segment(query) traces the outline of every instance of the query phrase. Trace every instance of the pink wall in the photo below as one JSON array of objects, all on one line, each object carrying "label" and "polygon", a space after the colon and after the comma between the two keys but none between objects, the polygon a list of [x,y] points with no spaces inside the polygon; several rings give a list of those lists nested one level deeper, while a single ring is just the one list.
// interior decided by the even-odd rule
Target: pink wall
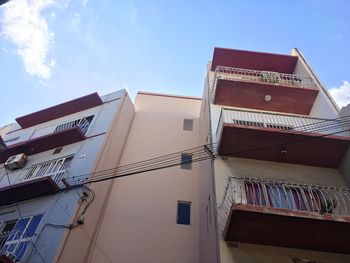
[{"label": "pink wall", "polygon": [[[184,170],[179,167],[168,168],[152,172],[143,173],[115,180],[114,184],[98,236],[97,243],[92,252],[92,262],[147,262],[151,263],[156,262],[192,263],[199,262],[199,212],[199,164],[194,162],[192,170]],[[136,110],[132,126],[125,147],[121,161],[121,165],[128,164],[198,146],[203,143],[199,131],[199,116],[201,103],[200,99],[168,96],[161,96],[153,94],[139,93],[136,99],[135,106]],[[191,201],[191,225],[177,225],[177,200]],[[194,119],[194,131],[183,131],[183,118]]]}]

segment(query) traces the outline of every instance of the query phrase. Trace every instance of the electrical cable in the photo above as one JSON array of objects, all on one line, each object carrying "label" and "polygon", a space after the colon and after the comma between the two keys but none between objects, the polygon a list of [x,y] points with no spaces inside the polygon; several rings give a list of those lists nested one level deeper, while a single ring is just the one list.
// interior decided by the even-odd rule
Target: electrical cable
[{"label": "electrical cable", "polygon": [[[79,187],[85,184],[93,183],[100,179],[108,178],[115,175],[123,177],[130,174],[136,174],[141,172],[158,170],[158,168],[171,167],[186,163],[181,158],[181,153],[187,153],[192,154],[192,162],[202,161],[208,159],[208,154],[204,148],[206,145],[212,152],[214,157],[220,156],[220,142],[208,144],[190,148],[186,150],[164,155],[133,163],[109,169],[101,170],[97,172],[82,174],[65,179],[71,187]],[[240,144],[235,144],[236,148],[241,149],[238,151],[230,152],[224,154],[229,156],[231,155],[258,150],[262,150],[267,148],[279,146],[284,146],[291,143],[330,136],[339,133],[347,132],[345,129],[337,132],[327,134],[323,134],[295,141],[286,141],[280,144],[266,145],[263,147],[255,147],[256,143],[254,139],[259,139],[259,137],[255,138],[250,137],[249,143],[243,142]],[[338,128],[344,128],[350,120],[346,120],[350,118],[350,115],[333,120],[323,120],[319,122],[322,126],[322,130],[329,129],[330,126],[334,130]],[[280,134],[295,133],[295,131],[284,130]],[[63,183],[58,181],[58,184],[61,189],[67,186]],[[297,135],[310,134],[310,132],[301,132],[297,131]],[[294,127],[296,129],[300,129],[308,125]],[[338,121],[338,125],[334,125],[334,120]],[[332,121],[331,126],[325,123]]]},{"label": "electrical cable", "polygon": [[[179,160],[172,160],[167,163],[162,162],[160,166],[159,163],[154,163],[152,167],[148,165],[147,169],[141,169],[144,167],[138,167],[138,169],[131,169],[121,172],[123,173],[118,173],[118,171],[116,168],[116,172],[111,172],[91,177],[85,179],[83,183],[92,183],[104,181],[110,179],[122,177],[143,172],[152,171],[165,168],[176,166],[184,163]],[[250,149],[245,149],[241,151],[228,153],[224,155],[231,155],[241,153],[258,150],[265,149],[278,146],[291,144],[309,140],[316,139],[333,135],[340,133],[346,132],[348,130],[343,130],[337,132],[315,136],[310,138],[306,138],[297,140],[289,141],[277,144],[270,145],[263,147],[257,147]],[[205,154],[199,155],[192,159],[192,162],[197,162],[211,158],[205,151]],[[216,157],[221,155],[217,153],[214,153],[215,158]],[[203,149],[203,146],[198,146]],[[210,144],[206,146],[211,146]]]}]

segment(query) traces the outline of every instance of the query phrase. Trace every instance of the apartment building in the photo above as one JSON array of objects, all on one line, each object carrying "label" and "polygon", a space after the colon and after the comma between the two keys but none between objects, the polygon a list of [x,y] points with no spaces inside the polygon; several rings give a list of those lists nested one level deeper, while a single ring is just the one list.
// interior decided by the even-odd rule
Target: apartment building
[{"label": "apartment building", "polygon": [[[349,162],[350,158],[349,148],[350,142],[349,126],[339,116],[338,108],[303,56],[297,49],[293,49],[290,55],[275,54],[229,49],[215,48],[212,60],[208,65],[204,94],[204,99],[207,106],[205,118],[210,120],[210,129],[213,151],[220,155],[213,163],[214,175],[202,178],[204,183],[201,187],[201,237],[203,241],[200,252],[200,262],[216,262],[208,256],[218,253],[220,262],[270,262],[282,263],[303,262],[350,262],[350,240],[350,195],[346,182],[350,174]],[[207,201],[209,197],[217,203],[217,231],[207,231],[206,224]],[[218,242],[214,241],[217,234]]]},{"label": "apartment building", "polygon": [[[134,106],[125,90],[102,96],[95,93],[18,118],[17,123],[0,128],[0,263],[25,262],[115,262],[248,263],[252,262],[305,263],[350,262],[350,192],[347,188],[350,182],[350,137],[348,119],[349,107],[340,111],[303,56],[296,48],[289,55],[275,54],[219,48],[215,48],[212,60],[207,67],[203,98],[181,96],[144,92],[138,92]],[[121,176],[116,180],[109,180],[113,176]]]},{"label": "apartment building", "polygon": [[[15,123],[1,129],[0,164],[0,262],[53,262],[69,232],[88,221],[85,213],[92,202],[101,202],[100,197],[103,197],[104,189],[107,185],[103,185],[98,189],[89,188],[87,184],[82,185],[86,180],[100,170],[109,168],[113,162],[113,167],[118,166],[118,156],[123,148],[123,144],[127,136],[134,112],[133,106],[125,89],[101,97],[95,93],[17,118]],[[108,151],[110,141],[114,142],[114,157],[111,163],[104,157]]]}]

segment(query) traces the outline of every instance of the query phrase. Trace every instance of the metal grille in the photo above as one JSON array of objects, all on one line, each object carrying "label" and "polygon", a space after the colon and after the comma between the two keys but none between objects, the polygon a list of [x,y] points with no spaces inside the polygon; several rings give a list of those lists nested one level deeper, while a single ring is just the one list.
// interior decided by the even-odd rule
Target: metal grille
[{"label": "metal grille", "polygon": [[[88,117],[88,118],[83,117],[78,119],[66,122],[60,124],[56,124],[46,127],[35,130],[31,136],[30,139],[32,139],[47,135],[49,134],[61,132],[75,127],[79,126],[84,135],[87,131],[89,127],[92,118]],[[90,120],[90,121],[87,119],[89,118]]]},{"label": "metal grille", "polygon": [[297,75],[293,74],[289,74],[274,72],[253,70],[238,68],[219,66],[217,66],[215,71],[217,78],[231,80],[229,79],[240,81],[246,81],[250,82],[272,84],[276,85],[289,86],[310,89],[318,89],[316,84],[312,78],[308,76]]},{"label": "metal grille", "polygon": [[256,206],[260,206],[299,211],[305,211],[320,214],[331,214],[335,216],[350,216],[350,193],[349,189],[338,188],[334,187],[292,183],[251,178],[247,178],[229,177],[225,190],[223,198],[218,208],[219,212],[219,224],[222,230],[225,225],[231,208],[233,204],[248,204]]},{"label": "metal grille", "polygon": [[228,123],[256,127],[262,127],[274,129],[294,131],[305,133],[334,134],[338,136],[350,136],[348,124],[347,126],[341,119],[329,119],[315,118],[303,116],[283,114],[244,110],[232,109],[222,109],[221,112],[216,134],[220,136],[223,123]]},{"label": "metal grille", "polygon": [[3,169],[0,170],[0,187],[5,187],[11,185],[17,184],[23,182],[47,176],[50,176],[59,186],[62,179],[66,177],[69,167],[69,165],[73,157],[74,156],[68,156],[66,157],[49,161],[42,163],[36,164],[27,168],[22,169],[11,172],[8,172]]}]

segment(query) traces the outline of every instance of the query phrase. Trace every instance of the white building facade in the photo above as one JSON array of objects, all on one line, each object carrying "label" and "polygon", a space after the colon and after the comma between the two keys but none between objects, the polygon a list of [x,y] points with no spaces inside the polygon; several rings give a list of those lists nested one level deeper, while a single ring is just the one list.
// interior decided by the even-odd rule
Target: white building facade
[{"label": "white building facade", "polygon": [[[0,237],[1,262],[53,262],[55,256],[64,240],[65,234],[85,222],[84,214],[75,215],[78,206],[86,207],[93,199],[94,192],[88,187],[71,188],[75,185],[81,185],[91,174],[98,161],[114,120],[120,115],[125,104],[133,105],[124,89],[101,97],[95,93],[42,110],[16,119],[17,122],[2,129],[2,137],[5,144],[0,153]],[[14,169],[4,163],[12,156],[17,156],[18,160],[13,162]],[[131,115],[125,125],[129,125],[132,119],[133,107]]]}]

